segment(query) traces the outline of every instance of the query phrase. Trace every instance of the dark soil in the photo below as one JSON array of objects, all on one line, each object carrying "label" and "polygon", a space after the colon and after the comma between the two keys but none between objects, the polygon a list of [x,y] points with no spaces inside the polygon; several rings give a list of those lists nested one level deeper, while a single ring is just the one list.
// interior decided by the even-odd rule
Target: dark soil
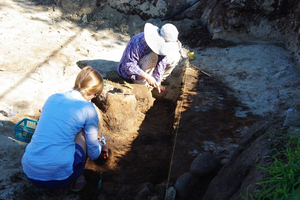
[{"label": "dark soil", "polygon": [[194,26],[192,26],[189,31],[187,31],[179,38],[182,42],[184,44],[191,48],[196,48],[217,47],[224,48],[226,47],[233,46],[237,45],[235,43],[231,41],[227,41],[222,39],[213,39],[213,37],[209,31],[208,31],[206,26],[196,25]]},{"label": "dark soil", "polygon": [[[87,167],[90,170],[86,170],[84,174],[89,184],[81,193],[82,199],[92,198],[96,190],[98,184],[100,172],[103,172],[103,186],[100,192],[112,197],[108,199],[114,199],[114,196],[123,185],[130,185],[133,189],[132,196],[128,197],[128,199],[132,199],[136,195],[135,186],[146,182],[150,182],[155,185],[167,180],[170,162],[170,158],[172,153],[173,135],[173,129],[172,127],[174,119],[174,113],[175,107],[174,103],[165,100],[155,101],[154,106],[148,111],[145,119],[141,125],[137,137],[132,141],[131,148],[125,155],[121,157],[117,164],[118,168],[107,169],[107,164],[109,164],[109,160],[103,163],[99,162],[89,161],[87,163]],[[108,191],[108,185],[113,187],[113,191]],[[116,156],[112,151],[110,156]]]},{"label": "dark soil", "polygon": [[[184,173],[190,171],[190,165],[197,155],[193,154],[195,151],[199,153],[208,151],[214,155],[220,162],[225,159],[229,159],[235,148],[228,149],[227,147],[231,145],[238,145],[241,134],[238,130],[251,125],[259,119],[255,116],[244,118],[236,117],[234,108],[239,104],[238,100],[229,93],[230,89],[220,82],[204,74],[187,70],[185,80],[181,97],[175,102],[171,102],[157,98],[153,107],[146,113],[146,117],[138,130],[138,136],[133,140],[129,151],[125,152],[124,146],[124,156],[116,155],[112,151],[111,156],[121,156],[116,166],[110,166],[109,160],[103,163],[88,160],[86,169],[84,173],[88,183],[84,190],[80,192],[81,199],[95,199],[100,194],[105,195],[107,199],[115,199],[119,190],[123,187],[129,187],[130,193],[126,199],[133,199],[138,192],[138,186],[144,183],[149,182],[154,185],[165,182],[169,187],[174,185],[178,177]],[[206,186],[213,177],[207,177],[205,185],[194,199],[198,199],[202,196]],[[203,147],[205,141],[213,142],[216,146],[209,149]],[[100,172],[103,172],[103,180],[101,189],[97,191]],[[218,147],[222,148],[221,152]]]}]

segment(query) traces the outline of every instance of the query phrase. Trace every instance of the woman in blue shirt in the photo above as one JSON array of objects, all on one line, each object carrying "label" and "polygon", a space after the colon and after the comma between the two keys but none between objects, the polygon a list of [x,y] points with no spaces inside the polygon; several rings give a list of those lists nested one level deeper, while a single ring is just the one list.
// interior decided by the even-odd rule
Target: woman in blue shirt
[{"label": "woman in blue shirt", "polygon": [[22,162],[23,170],[33,185],[44,189],[59,190],[71,184],[71,190],[75,191],[79,191],[84,188],[86,182],[82,173],[84,169],[87,155],[92,160],[97,159],[100,155],[102,150],[107,150],[107,146],[100,142],[99,143],[98,130],[99,119],[95,108],[91,100],[101,94],[103,87],[103,79],[100,73],[91,67],[87,66],[81,70],[76,79],[75,84],[72,90],[65,93],[60,93],[54,94],[48,98],[44,105],[34,134],[31,141],[27,146],[24,154],[22,158]]}]

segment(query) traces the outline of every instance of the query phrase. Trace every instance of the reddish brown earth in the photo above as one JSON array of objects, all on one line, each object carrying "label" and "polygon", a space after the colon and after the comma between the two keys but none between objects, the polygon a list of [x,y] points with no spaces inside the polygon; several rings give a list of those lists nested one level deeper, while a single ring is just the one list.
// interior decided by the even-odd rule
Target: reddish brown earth
[{"label": "reddish brown earth", "polygon": [[[86,198],[87,196],[92,197],[91,194],[94,194],[99,180],[99,176],[100,172],[103,172],[103,184],[101,190],[106,195],[111,195],[105,193],[111,192],[111,188],[113,189],[115,194],[123,185],[129,185],[134,187],[145,182],[150,182],[154,184],[157,184],[167,180],[170,161],[170,157],[172,152],[172,148],[173,134],[172,127],[174,116],[174,110],[175,106],[171,103],[167,101],[157,101],[152,108],[148,111],[145,119],[141,125],[137,137],[133,140],[129,152],[126,147],[125,149],[118,152],[125,155],[118,161],[116,168],[113,162],[111,167],[109,158],[105,163],[99,163],[92,161],[88,161],[87,165],[87,169],[84,174],[89,184],[87,186],[81,193],[82,197]],[[115,154],[112,149],[110,157],[121,156]],[[120,142],[119,144],[113,144],[122,148],[124,144]],[[128,139],[132,138],[130,133],[128,133]],[[137,195],[133,193],[132,196]],[[137,192],[134,189],[133,192]]]},{"label": "reddish brown earth", "polygon": [[[242,118],[236,117],[234,107],[239,104],[236,98],[228,94],[228,89],[225,85],[210,77],[195,70],[191,67],[186,70],[186,75],[183,79],[182,93],[177,102],[172,102],[167,100],[157,99],[152,107],[148,112],[137,133],[127,133],[128,137],[126,140],[130,141],[133,135],[137,135],[129,147],[125,144],[121,142],[113,145],[121,147],[117,156],[112,149],[111,157],[118,157],[122,155],[117,163],[117,168],[115,161],[110,161],[111,158],[103,163],[88,161],[85,172],[84,173],[88,183],[84,190],[80,192],[81,199],[95,199],[100,193],[109,199],[114,199],[120,189],[124,186],[130,186],[130,194],[127,199],[133,199],[138,192],[137,187],[143,183],[149,182],[155,185],[164,182],[170,187],[174,185],[178,177],[182,174],[189,171],[191,163],[195,159],[195,155],[190,152],[196,151],[199,153],[206,151],[203,147],[203,141],[211,141],[224,148],[229,145],[233,144],[237,145],[240,139],[240,134],[237,130],[253,124],[257,120],[255,116],[246,118]],[[220,152],[213,148],[209,150],[220,162],[224,159],[229,158],[228,152]],[[103,181],[100,191],[96,191],[98,183],[100,172],[103,172]],[[203,190],[212,177],[207,177]],[[203,195],[202,191],[198,191],[199,193],[195,199]]]}]

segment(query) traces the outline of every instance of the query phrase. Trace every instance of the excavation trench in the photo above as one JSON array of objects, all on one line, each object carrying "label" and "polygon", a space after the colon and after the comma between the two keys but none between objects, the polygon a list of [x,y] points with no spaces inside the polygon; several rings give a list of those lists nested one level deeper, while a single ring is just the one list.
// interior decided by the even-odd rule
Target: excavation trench
[{"label": "excavation trench", "polygon": [[[144,183],[149,182],[154,185],[163,183],[170,187],[174,185],[178,177],[184,173],[189,172],[192,161],[202,152],[209,152],[217,158],[221,166],[228,162],[238,145],[241,135],[252,124],[258,119],[255,115],[247,118],[240,118],[235,115],[234,107],[239,105],[238,99],[228,94],[229,88],[216,80],[195,70],[190,66],[184,70],[184,76],[179,76],[181,81],[177,88],[171,84],[167,87],[177,90],[178,96],[176,99],[156,98],[153,105],[145,114],[145,116],[141,123],[136,123],[135,127],[130,131],[115,133],[104,128],[106,132],[110,137],[108,144],[111,148],[110,157],[106,162],[101,163],[88,160],[84,173],[88,183],[84,190],[80,192],[80,196],[86,198],[93,198],[100,194],[104,195],[109,199],[115,198],[120,190],[125,187],[130,191],[127,199],[133,199],[138,192],[139,186]],[[202,186],[197,195],[198,197],[204,194],[205,189],[218,170],[209,175],[201,182]],[[103,176],[101,189],[97,190],[100,175],[101,171]]]},{"label": "excavation trench", "polygon": [[129,146],[120,144],[121,145],[117,154],[112,149],[111,156],[112,156],[118,159],[117,163],[110,163],[110,160],[104,163],[96,163],[92,161],[88,161],[85,172],[85,176],[89,184],[84,190],[82,196],[83,197],[89,196],[95,192],[98,184],[100,172],[103,172],[103,178],[102,187],[100,192],[106,195],[116,195],[119,189],[124,186],[128,186],[132,187],[132,196],[136,195],[136,186],[146,182],[157,184],[167,180],[170,161],[170,157],[172,152],[173,130],[172,127],[174,116],[175,104],[166,100],[160,100],[155,102],[152,108],[147,113],[145,118],[138,131],[138,135],[134,138],[131,136],[136,134],[134,133],[128,133],[128,138],[132,138],[132,142]]}]

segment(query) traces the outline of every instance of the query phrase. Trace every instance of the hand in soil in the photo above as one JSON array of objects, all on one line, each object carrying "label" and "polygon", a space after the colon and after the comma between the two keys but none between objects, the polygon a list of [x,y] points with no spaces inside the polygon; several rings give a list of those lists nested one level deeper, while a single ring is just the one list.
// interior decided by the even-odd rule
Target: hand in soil
[{"label": "hand in soil", "polygon": [[165,97],[167,93],[164,87],[160,86],[160,90]]},{"label": "hand in soil", "polygon": [[108,145],[103,145],[102,150],[100,156],[101,158],[102,156],[103,160],[106,160],[108,157],[109,150],[107,146]]}]

